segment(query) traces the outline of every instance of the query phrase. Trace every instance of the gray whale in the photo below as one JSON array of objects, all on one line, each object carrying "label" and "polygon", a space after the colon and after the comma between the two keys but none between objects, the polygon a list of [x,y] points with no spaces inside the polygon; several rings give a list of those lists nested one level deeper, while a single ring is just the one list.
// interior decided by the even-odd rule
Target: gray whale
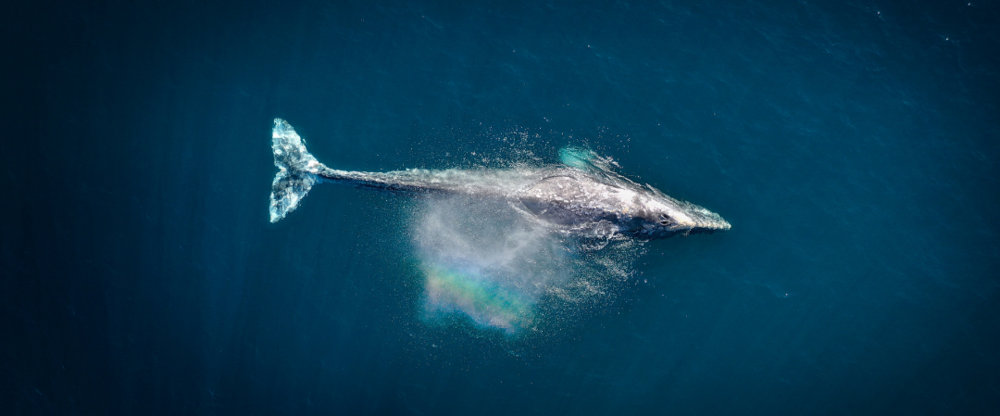
[{"label": "gray whale", "polygon": [[413,169],[385,172],[361,172],[332,169],[321,163],[307,151],[304,141],[286,121],[275,118],[272,136],[274,163],[280,169],[273,180],[270,201],[270,222],[278,222],[296,208],[314,185],[324,182],[340,183],[357,187],[397,193],[448,194],[505,201],[531,220],[564,234],[585,237],[609,237],[618,235],[644,239],[664,238],[677,234],[711,233],[730,229],[731,225],[720,216],[702,207],[670,197],[649,185],[640,185],[612,171],[607,160],[585,150],[570,148],[561,150],[562,164],[532,168],[490,169],[449,169],[439,170]]}]

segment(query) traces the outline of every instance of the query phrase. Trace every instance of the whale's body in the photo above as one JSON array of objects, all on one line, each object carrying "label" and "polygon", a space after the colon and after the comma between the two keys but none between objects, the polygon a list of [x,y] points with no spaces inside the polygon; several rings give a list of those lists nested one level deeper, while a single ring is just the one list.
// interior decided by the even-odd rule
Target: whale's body
[{"label": "whale's body", "polygon": [[385,172],[361,172],[332,169],[319,162],[306,150],[304,142],[286,121],[275,118],[272,139],[275,165],[280,169],[273,180],[270,208],[270,222],[277,222],[294,210],[314,185],[323,182],[331,182],[384,191],[403,193],[430,193],[451,194],[505,201],[529,218],[560,232],[590,237],[597,236],[625,235],[643,239],[663,238],[676,234],[708,233],[727,230],[731,227],[721,216],[699,206],[672,198],[650,186],[642,186],[598,164],[591,163],[593,153],[577,150],[563,150],[563,164],[533,168],[487,169],[453,169],[437,170],[415,169]]}]

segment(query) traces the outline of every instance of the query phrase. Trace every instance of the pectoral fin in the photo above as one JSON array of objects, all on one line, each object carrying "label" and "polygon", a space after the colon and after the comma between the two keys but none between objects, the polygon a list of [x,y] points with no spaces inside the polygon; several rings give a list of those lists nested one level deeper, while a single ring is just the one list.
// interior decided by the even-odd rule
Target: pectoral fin
[{"label": "pectoral fin", "polygon": [[572,146],[563,147],[559,152],[560,162],[570,167],[586,171],[609,171],[620,166],[610,158],[601,156],[591,150]]}]

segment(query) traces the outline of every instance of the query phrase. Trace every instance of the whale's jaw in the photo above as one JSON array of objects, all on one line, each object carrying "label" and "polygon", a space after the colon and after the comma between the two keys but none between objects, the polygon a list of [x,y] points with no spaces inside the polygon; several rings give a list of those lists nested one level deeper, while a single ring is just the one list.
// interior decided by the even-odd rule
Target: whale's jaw
[{"label": "whale's jaw", "polygon": [[717,214],[709,212],[710,216],[695,217],[673,223],[668,226],[656,226],[658,225],[646,226],[633,233],[636,237],[650,240],[666,238],[677,235],[687,236],[693,234],[711,234],[717,232],[721,232],[730,230],[732,226],[729,222],[723,219]]},{"label": "whale's jaw", "polygon": [[688,213],[692,220],[688,225],[688,229],[684,233],[685,235],[690,234],[710,234],[719,231],[727,231],[731,229],[732,225],[718,214],[701,207],[697,205],[697,209]]},{"label": "whale's jaw", "polygon": [[731,224],[720,217],[709,221],[701,221],[683,233],[684,235],[695,234],[710,234],[722,231],[727,231],[731,229]]}]

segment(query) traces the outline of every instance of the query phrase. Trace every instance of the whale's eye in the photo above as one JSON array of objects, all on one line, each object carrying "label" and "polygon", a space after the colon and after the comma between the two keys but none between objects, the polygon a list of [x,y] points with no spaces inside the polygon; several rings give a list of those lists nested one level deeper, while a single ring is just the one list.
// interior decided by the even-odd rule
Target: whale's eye
[{"label": "whale's eye", "polygon": [[668,226],[673,224],[673,222],[669,217],[664,214],[659,214],[659,224],[664,226]]}]

